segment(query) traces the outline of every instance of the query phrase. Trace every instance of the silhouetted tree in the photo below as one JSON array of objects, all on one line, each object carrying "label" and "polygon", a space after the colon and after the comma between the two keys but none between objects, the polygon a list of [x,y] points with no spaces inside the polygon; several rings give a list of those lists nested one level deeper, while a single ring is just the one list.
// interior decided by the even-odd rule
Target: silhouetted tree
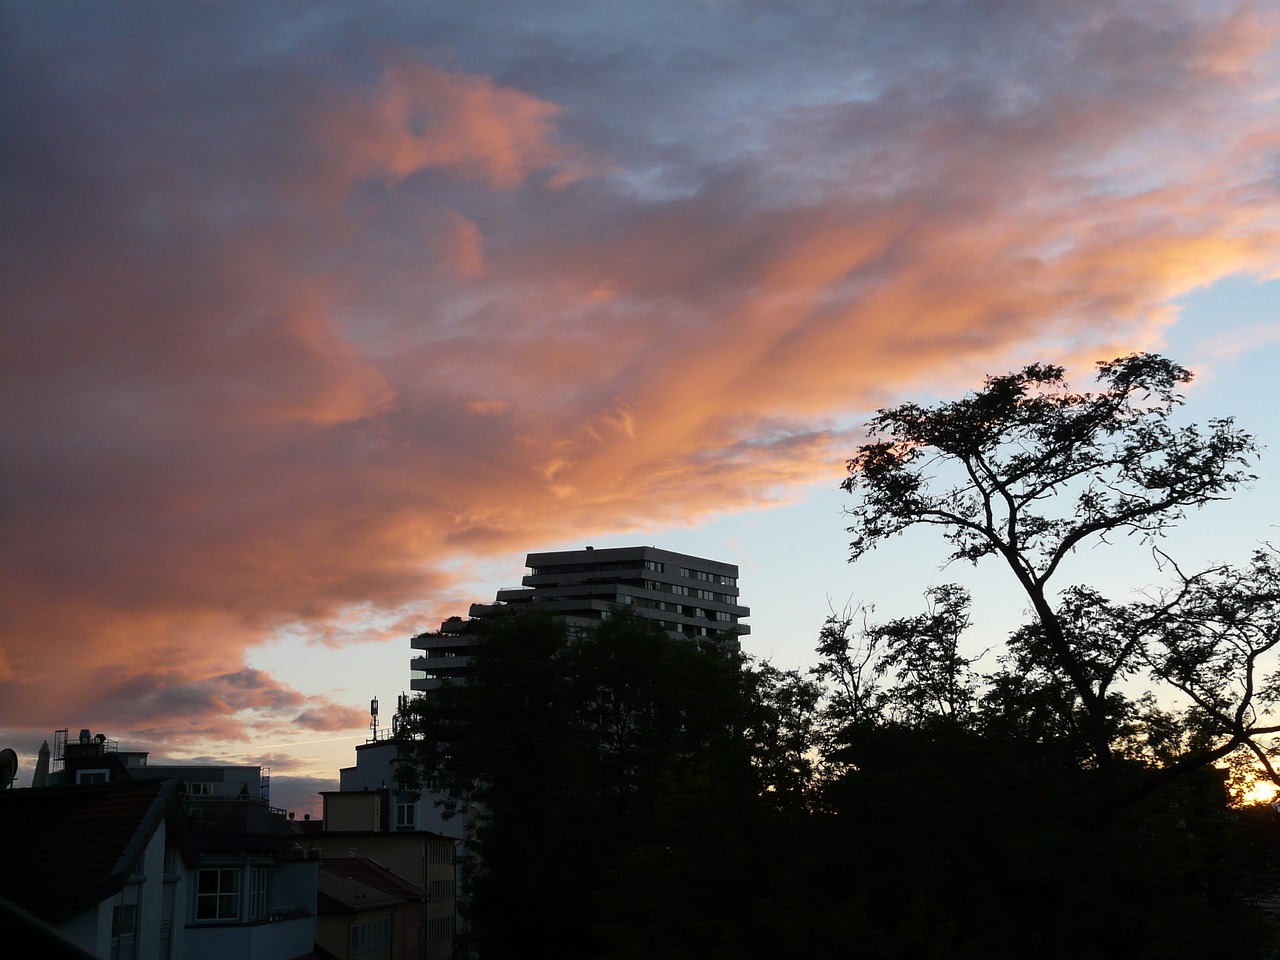
[{"label": "silhouetted tree", "polygon": [[[1264,656],[1280,642],[1273,618],[1268,628],[1246,627],[1245,611],[1273,613],[1277,567],[1262,554],[1245,571],[1223,568],[1182,578],[1178,588],[1156,602],[1114,607],[1095,594],[1067,591],[1060,600],[1051,586],[1065,559],[1080,546],[1122,532],[1149,540],[1160,537],[1191,508],[1224,498],[1254,477],[1248,470],[1256,445],[1231,419],[1214,420],[1206,428],[1174,425],[1173,413],[1183,400],[1175,389],[1192,378],[1187,370],[1157,355],[1141,354],[1098,364],[1098,392],[1072,392],[1061,367],[1035,363],[1014,374],[987,378],[984,388],[958,400],[925,407],[910,403],[882,411],[870,424],[873,438],[850,459],[844,488],[861,496],[851,511],[851,559],[858,560],[883,540],[916,526],[937,526],[953,549],[949,558],[976,563],[990,556],[1002,559],[1025,594],[1035,621],[1021,648],[1034,654],[1035,666],[1070,690],[1074,718],[1096,772],[1096,811],[1100,821],[1165,781],[1245,749],[1262,758],[1268,750],[1261,739],[1280,728],[1260,721],[1275,684],[1258,673]],[[1172,687],[1192,701],[1186,721],[1196,727],[1176,757],[1164,757],[1162,777],[1120,789],[1113,692],[1122,681],[1141,674]]]},{"label": "silhouetted tree", "polygon": [[469,815],[473,834],[466,882],[474,947],[485,960],[513,957],[751,957],[773,914],[756,909],[768,870],[759,855],[811,786],[809,720],[818,696],[812,684],[795,674],[749,665],[739,656],[690,640],[676,639],[627,608],[617,608],[596,628],[575,633],[538,611],[486,620],[471,647],[472,665],[466,678],[413,701],[400,725],[418,749],[414,770],[419,781],[447,794],[451,811]]},{"label": "silhouetted tree", "polygon": [[1255,443],[1226,418],[1201,428],[1171,421],[1189,372],[1161,357],[1140,354],[1099,365],[1099,391],[1072,392],[1058,366],[1038,365],[986,381],[983,390],[928,408],[909,403],[880,413],[871,423],[872,439],[850,459],[845,489],[861,496],[851,511],[851,559],[858,560],[883,540],[916,526],[937,526],[951,546],[950,560],[1002,559],[1026,597],[1033,620],[1013,634],[984,671],[958,642],[969,620],[969,596],[957,585],[932,589],[926,613],[875,626],[856,614],[830,618],[820,640],[818,676],[830,689],[822,721],[827,848],[859,864],[842,886],[867,922],[861,952],[874,957],[1138,957],[1267,956],[1278,944],[1249,898],[1263,889],[1256,849],[1229,808],[1221,763],[1244,757],[1272,775],[1270,738],[1280,727],[1265,719],[1280,692],[1277,676],[1264,673],[1280,639],[1280,565],[1270,549],[1260,550],[1248,565],[1185,574],[1159,549],[1155,555],[1173,580],[1163,591],[1136,603],[1116,604],[1089,586],[1058,587],[1054,578],[1076,547],[1123,533],[1154,541],[1191,508],[1225,497],[1249,480]]},{"label": "silhouetted tree", "polygon": [[[814,903],[845,914],[845,948],[866,958],[961,957],[1017,958],[1267,956],[1277,942],[1251,899],[1269,890],[1266,862],[1229,807],[1222,771],[1204,765],[1130,801],[1102,825],[1092,813],[1095,771],[1075,692],[1042,660],[1035,623],[1016,632],[998,669],[983,673],[959,653],[959,637],[937,618],[944,610],[959,626],[969,622],[965,591],[951,585],[931,590],[927,613],[879,625],[849,616],[834,618],[823,635],[818,672],[832,678],[852,670],[860,679],[835,686],[824,710],[822,782],[813,823]],[[1164,773],[1155,749],[1188,730],[1185,720],[1160,712],[1152,701],[1111,692],[1107,711],[1120,782],[1142,785]],[[1077,628],[1073,609],[1091,609],[1095,599],[1082,590],[1064,607],[1069,634]],[[861,691],[849,713],[848,687]],[[838,929],[830,916],[820,927]]]}]

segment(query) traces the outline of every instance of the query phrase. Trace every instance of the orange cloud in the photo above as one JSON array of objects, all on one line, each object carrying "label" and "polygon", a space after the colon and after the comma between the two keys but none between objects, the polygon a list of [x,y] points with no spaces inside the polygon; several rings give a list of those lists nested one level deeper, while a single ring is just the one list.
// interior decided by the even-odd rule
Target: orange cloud
[{"label": "orange cloud", "polygon": [[501,190],[511,190],[539,171],[552,171],[557,188],[566,186],[588,168],[581,156],[551,140],[559,107],[514,88],[499,85],[489,76],[452,72],[423,63],[404,50],[387,64],[377,86],[350,99],[316,121],[317,130],[333,150],[343,153],[359,173],[380,173],[398,181],[423,171],[439,171]]},{"label": "orange cloud", "polygon": [[[956,3],[934,25],[905,18],[855,37],[787,20],[808,43],[803,63],[788,44],[682,31],[716,55],[654,61],[657,44],[553,56],[505,22],[462,37],[444,31],[388,51],[374,28],[363,54],[334,32],[323,54],[257,49],[228,26],[234,46],[141,62],[103,35],[56,42],[64,25],[23,35],[24,54],[5,65],[16,154],[0,270],[8,328],[0,372],[5,547],[0,560],[0,722],[37,731],[106,716],[121,729],[191,744],[265,736],[296,723],[329,733],[365,726],[360,710],[247,666],[250,649],[277,638],[313,649],[396,642],[465,607],[471,565],[597,531],[637,531],[781,503],[817,478],[836,482],[863,415],[909,388],[963,389],[979,372],[1042,356],[1088,358],[1158,344],[1182,294],[1231,274],[1276,275],[1280,222],[1274,186],[1274,22],[1244,7],[1219,17],[1173,4],[1157,16],[1067,10],[1021,5],[993,23],[986,6]],[[65,49],[93,44],[101,83],[85,83]],[[855,76],[829,72],[850,60],[842,36],[869,66]]]}]

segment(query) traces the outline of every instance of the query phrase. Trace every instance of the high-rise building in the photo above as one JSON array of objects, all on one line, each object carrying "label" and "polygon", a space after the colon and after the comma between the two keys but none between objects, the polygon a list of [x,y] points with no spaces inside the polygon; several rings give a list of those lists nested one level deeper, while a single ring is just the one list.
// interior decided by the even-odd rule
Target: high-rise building
[{"label": "high-rise building", "polygon": [[425,633],[411,639],[413,650],[423,652],[411,659],[411,686],[414,691],[431,691],[445,678],[458,675],[466,666],[471,635],[477,621],[521,608],[536,607],[564,620],[572,629],[590,629],[608,617],[614,608],[625,605],[659,624],[672,635],[713,643],[737,651],[740,637],[751,631],[744,621],[751,611],[739,603],[738,570],[736,565],[644,546],[598,549],[589,546],[581,550],[529,553],[525,563],[531,572],[522,578],[523,587],[498,591],[494,604],[472,604],[469,619],[454,617],[444,622],[437,633]]}]

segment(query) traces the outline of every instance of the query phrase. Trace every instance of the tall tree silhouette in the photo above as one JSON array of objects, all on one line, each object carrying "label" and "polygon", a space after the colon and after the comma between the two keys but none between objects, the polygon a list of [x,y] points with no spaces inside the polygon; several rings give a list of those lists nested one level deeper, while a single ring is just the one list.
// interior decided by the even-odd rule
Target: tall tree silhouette
[{"label": "tall tree silhouette", "polygon": [[[1263,759],[1268,751],[1264,738],[1280,729],[1259,719],[1276,692],[1274,683],[1259,673],[1279,639],[1273,617],[1265,629],[1243,612],[1272,614],[1279,581],[1274,557],[1263,552],[1244,570],[1223,567],[1191,575],[1178,574],[1178,583],[1156,601],[1120,607],[1081,603],[1080,593],[1054,594],[1055,577],[1072,551],[1117,533],[1158,540],[1192,508],[1223,499],[1250,480],[1256,444],[1227,417],[1205,427],[1174,424],[1174,413],[1184,400],[1176,389],[1192,379],[1188,370],[1158,355],[1140,354],[1098,364],[1098,391],[1070,390],[1060,366],[1034,363],[1013,374],[988,378],[983,388],[959,400],[924,407],[910,403],[881,411],[870,423],[873,439],[850,458],[844,488],[860,497],[850,510],[851,560],[859,560],[883,540],[916,526],[937,526],[951,547],[950,559],[976,563],[992,556],[1004,563],[1023,592],[1036,619],[1023,649],[1069,687],[1096,774],[1096,814],[1101,821],[1163,782],[1243,750]],[[1175,756],[1165,756],[1163,777],[1132,786],[1118,783],[1113,691],[1119,682],[1140,672],[1191,699],[1187,720],[1196,728]]]}]

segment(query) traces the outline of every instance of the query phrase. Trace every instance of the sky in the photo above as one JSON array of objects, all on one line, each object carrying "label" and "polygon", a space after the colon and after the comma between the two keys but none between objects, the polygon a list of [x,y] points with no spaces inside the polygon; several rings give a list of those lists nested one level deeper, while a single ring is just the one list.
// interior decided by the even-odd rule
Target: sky
[{"label": "sky", "polygon": [[[1195,420],[1231,414],[1275,450],[1280,340],[1280,18],[1271,3],[1202,0],[1002,0],[795,2],[178,3],[0,1],[0,743],[20,752],[19,786],[53,729],[89,727],[159,760],[205,758],[270,766],[275,804],[310,811],[368,733],[370,697],[381,698],[384,723],[408,680],[409,637],[519,581],[528,551],[644,543],[736,563],[753,630],[743,649],[787,668],[808,668],[824,616],[853,603],[912,613],[925,586],[964,577],[980,595],[974,618],[995,636],[1021,609],[995,571],[940,571],[941,544],[910,535],[849,567],[840,480],[868,417],[887,404],[951,397],[1029,361],[1061,362],[1083,388],[1095,361],[1155,349],[1196,370],[1186,410]],[[1191,518],[1172,546],[1199,560],[1243,559],[1279,520],[1280,469],[1262,459],[1259,484],[1235,501]],[[1080,571],[1124,589],[1147,569],[1124,547],[1081,555]]]}]

